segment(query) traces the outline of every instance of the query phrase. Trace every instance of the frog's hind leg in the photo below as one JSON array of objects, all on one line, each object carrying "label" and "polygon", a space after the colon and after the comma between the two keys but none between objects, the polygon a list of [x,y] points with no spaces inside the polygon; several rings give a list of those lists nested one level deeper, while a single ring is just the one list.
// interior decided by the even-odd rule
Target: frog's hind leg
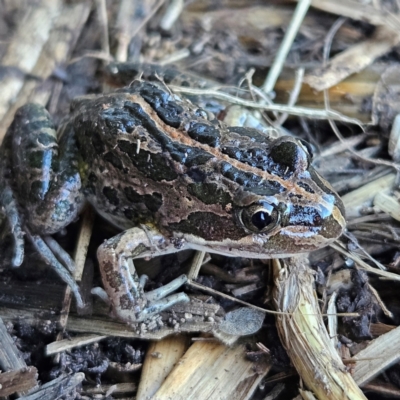
[{"label": "frog's hind leg", "polygon": [[18,109],[13,122],[7,132],[1,148],[0,171],[0,202],[8,218],[15,240],[15,253],[13,265],[17,266],[22,263],[24,255],[24,245],[23,236],[24,232],[43,258],[70,287],[75,295],[78,306],[84,306],[77,285],[71,274],[62,264],[73,270],[74,263],[64,250],[49,236],[63,229],[77,218],[83,204],[83,197],[79,172],[74,130],[71,123],[67,121],[57,133],[49,114],[43,106],[36,104],[28,104]]},{"label": "frog's hind leg", "polygon": [[79,287],[74,279],[70,273],[65,266],[61,264],[54,254],[52,249],[45,243],[49,241],[47,236],[44,240],[40,235],[32,235],[28,229],[26,229],[27,236],[33,245],[47,264],[51,266],[53,269],[59,276],[70,288],[75,297],[78,308],[83,308],[84,304],[81,296]]},{"label": "frog's hind leg", "polygon": [[142,321],[161,312],[179,302],[186,302],[190,300],[185,293],[169,294],[184,284],[187,280],[186,276],[182,275],[163,287],[150,292],[144,293],[145,276],[139,277],[133,265],[132,259],[162,255],[177,251],[173,244],[159,232],[151,227],[141,228],[135,227],[105,241],[99,248],[97,253],[104,287],[108,295],[113,311],[117,317],[126,322],[131,324]]}]

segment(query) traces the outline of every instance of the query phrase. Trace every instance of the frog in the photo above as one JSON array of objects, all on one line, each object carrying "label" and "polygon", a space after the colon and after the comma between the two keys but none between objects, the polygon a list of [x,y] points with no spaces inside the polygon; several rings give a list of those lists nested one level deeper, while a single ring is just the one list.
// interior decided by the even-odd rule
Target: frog
[{"label": "frog", "polygon": [[145,292],[146,276],[137,274],[132,261],[137,258],[148,258],[191,249],[235,257],[266,259],[287,257],[315,250],[328,245],[337,239],[345,228],[345,215],[343,203],[332,187],[312,166],[312,148],[306,141],[290,136],[274,138],[252,128],[229,126],[211,113],[172,91],[164,82],[151,82],[136,78],[129,86],[103,94],[87,96],[72,101],[69,115],[56,130],[51,117],[44,107],[37,104],[27,104],[18,110],[1,146],[0,174],[0,204],[8,220],[15,241],[13,265],[20,266],[24,258],[24,245],[26,238],[73,290],[78,305],[82,305],[79,288],[72,277],[73,261],[52,237],[77,219],[85,203],[89,202],[99,215],[120,229],[121,233],[104,241],[96,251],[103,284],[115,316],[126,323],[133,325],[153,317],[177,303],[189,301],[187,294],[178,291],[188,280],[182,275],[161,288]]}]

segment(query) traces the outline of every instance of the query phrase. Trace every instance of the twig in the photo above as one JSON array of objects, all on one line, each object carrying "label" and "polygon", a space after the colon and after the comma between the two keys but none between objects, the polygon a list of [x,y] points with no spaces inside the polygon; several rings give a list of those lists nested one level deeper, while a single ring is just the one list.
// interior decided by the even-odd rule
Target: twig
[{"label": "twig", "polygon": [[[352,400],[366,399],[344,366],[341,359],[332,344],[320,314],[317,297],[314,291],[314,279],[305,256],[283,260],[273,260],[274,277],[275,281],[274,298],[277,310],[282,313],[276,317],[278,331],[283,345],[296,369],[307,387],[313,392],[315,397],[321,400],[335,399]],[[281,263],[285,263],[283,269]]]},{"label": "twig", "polygon": [[132,32],[131,36],[132,38],[136,36],[138,32],[142,29],[153,16],[163,4],[164,4],[165,0],[160,0],[154,7],[152,11],[148,14],[138,26],[135,31]]},{"label": "twig", "polygon": [[308,118],[317,119],[331,119],[358,125],[361,126],[361,122],[357,119],[348,117],[338,112],[331,110],[324,110],[301,107],[291,107],[286,105],[272,104],[260,104],[260,103],[242,99],[214,89],[203,89],[189,88],[170,85],[171,90],[176,93],[182,93],[192,95],[201,95],[215,97],[215,98],[227,101],[231,103],[241,105],[245,107],[269,111],[275,111]]},{"label": "twig", "polygon": [[184,5],[184,1],[182,0],[172,0],[160,22],[160,28],[166,31],[169,31],[175,23],[176,21],[179,17],[183,9]]},{"label": "twig", "polygon": [[101,47],[102,51],[106,54],[110,54],[110,50],[108,34],[108,22],[106,4],[105,0],[96,0],[96,7],[98,15],[98,18],[101,29]]},{"label": "twig", "polygon": [[[301,90],[305,69],[303,68],[298,68],[296,71],[295,76],[295,80],[293,88],[290,93],[289,99],[287,105],[293,107],[297,101],[298,98]],[[284,113],[279,116],[277,120],[273,124],[275,127],[280,126],[285,122],[289,114],[288,113]]]},{"label": "twig", "polygon": [[[324,62],[327,63],[329,56],[332,41],[334,36],[346,20],[345,18],[339,18],[331,28],[327,36],[324,44],[323,57]],[[372,163],[378,165],[385,165],[393,168],[400,172],[400,165],[392,162],[381,159],[372,159],[361,155],[350,147],[346,149],[352,154],[359,159],[363,161]],[[336,125],[334,121],[330,118],[328,118],[329,123],[333,131],[339,140],[342,142],[345,140]],[[328,111],[332,110],[330,108],[329,94],[327,89],[323,89],[325,109]]]},{"label": "twig", "polygon": [[293,14],[293,16],[280,47],[277,53],[273,63],[266,79],[262,87],[265,93],[269,93],[272,91],[278,78],[280,74],[288,53],[296,36],[302,22],[311,4],[311,0],[299,0],[298,4]]}]

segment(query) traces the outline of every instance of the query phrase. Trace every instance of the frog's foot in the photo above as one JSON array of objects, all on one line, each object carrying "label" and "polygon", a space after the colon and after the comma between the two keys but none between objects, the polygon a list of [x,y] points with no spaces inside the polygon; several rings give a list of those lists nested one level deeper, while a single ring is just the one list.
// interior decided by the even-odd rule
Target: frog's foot
[{"label": "frog's foot", "polygon": [[11,188],[7,185],[0,191],[0,204],[2,207],[8,220],[15,243],[14,249],[14,253],[13,257],[12,262],[13,267],[18,267],[22,264],[24,257],[24,235],[22,229],[22,223],[20,215],[17,208],[17,204],[13,195]]},{"label": "frog's foot", "polygon": [[32,235],[26,226],[22,228],[23,224],[11,189],[8,185],[0,190],[0,204],[3,208],[9,223],[15,241],[14,254],[12,261],[13,267],[19,267],[22,263],[24,259],[24,250],[25,246],[23,229],[26,232],[27,236],[46,263],[50,265],[66,284],[68,284],[76,299],[77,307],[81,308],[84,306],[78,285],[70,273],[74,271],[75,267],[75,263],[66,251],[50,236],[41,237],[37,235]]},{"label": "frog's foot", "polygon": [[75,265],[71,258],[54,239],[47,236],[43,238],[38,235],[34,235],[30,233],[29,229],[25,228],[26,233],[28,238],[44,260],[59,276],[70,288],[76,300],[77,308],[83,308],[84,304],[80,292],[79,287],[68,269],[57,259],[56,255],[67,265],[70,270],[73,270]]},{"label": "frog's foot", "polygon": [[[114,313],[120,319],[130,324],[142,321],[155,315],[179,302],[187,302],[190,298],[184,293],[170,294],[184,284],[187,280],[186,276],[182,275],[166,285],[158,289],[145,293],[144,288],[146,276],[139,277],[134,267],[132,258],[146,257],[165,254],[176,250],[173,245],[168,241],[157,231],[148,227],[144,230],[136,227],[131,229],[104,242],[99,248],[97,253],[104,287],[108,295]],[[154,243],[157,243],[157,252],[154,254]]]}]

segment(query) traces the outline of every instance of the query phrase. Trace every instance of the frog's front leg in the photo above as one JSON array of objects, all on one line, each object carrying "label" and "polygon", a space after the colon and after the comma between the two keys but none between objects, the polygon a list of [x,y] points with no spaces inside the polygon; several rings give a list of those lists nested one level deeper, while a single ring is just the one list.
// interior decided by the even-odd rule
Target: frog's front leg
[{"label": "frog's front leg", "polygon": [[189,302],[188,296],[183,293],[169,295],[188,280],[184,274],[161,288],[145,293],[144,289],[145,279],[139,277],[133,266],[132,258],[151,257],[171,253],[176,251],[174,244],[155,229],[145,226],[141,228],[135,227],[105,241],[99,248],[97,254],[104,287],[110,300],[114,312],[118,318],[130,324],[142,321],[166,309],[179,302]]}]

